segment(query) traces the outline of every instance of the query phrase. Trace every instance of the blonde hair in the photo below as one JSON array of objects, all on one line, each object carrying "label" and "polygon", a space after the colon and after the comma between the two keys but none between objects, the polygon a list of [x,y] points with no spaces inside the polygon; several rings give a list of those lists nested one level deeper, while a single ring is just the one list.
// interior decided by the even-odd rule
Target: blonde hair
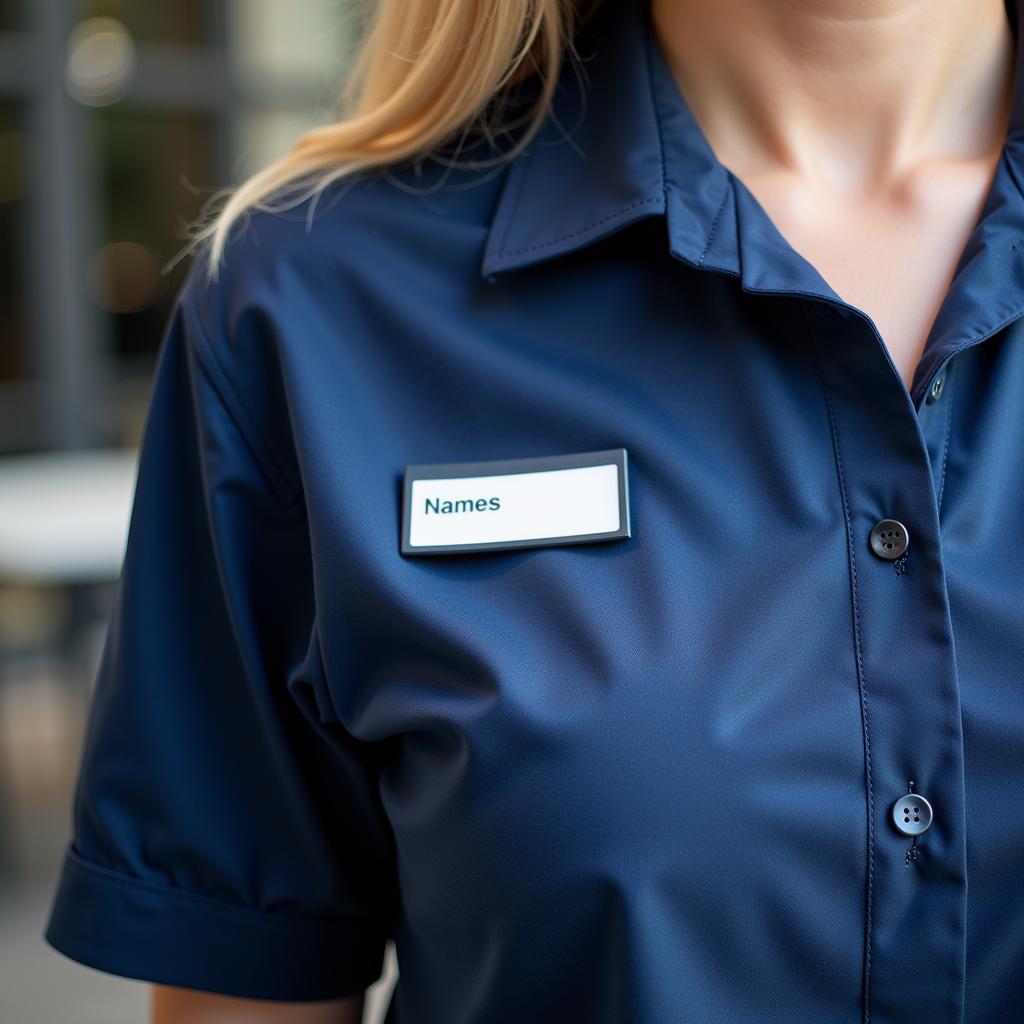
[{"label": "blonde hair", "polygon": [[508,129],[504,103],[523,82],[540,84],[525,117],[526,131],[496,162],[512,159],[538,130],[549,107],[566,53],[575,56],[572,42],[582,0],[375,0],[357,51],[338,100],[342,118],[303,133],[286,153],[235,187],[219,190],[205,203],[197,221],[189,227],[187,251],[208,242],[207,278],[216,279],[232,226],[252,208],[275,212],[317,195],[333,181],[356,171],[423,157],[461,133],[463,138],[476,127],[493,143],[493,131]]}]

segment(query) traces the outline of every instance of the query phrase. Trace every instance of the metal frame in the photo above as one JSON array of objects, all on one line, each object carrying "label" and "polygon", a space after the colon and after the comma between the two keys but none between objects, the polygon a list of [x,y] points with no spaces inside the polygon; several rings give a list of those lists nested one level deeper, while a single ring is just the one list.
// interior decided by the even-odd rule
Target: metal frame
[{"label": "metal frame", "polygon": [[[28,239],[26,249],[14,257],[28,259],[27,304],[31,378],[0,384],[0,433],[5,445],[25,449],[63,449],[93,446],[107,441],[108,411],[116,398],[121,376],[107,319],[93,307],[84,289],[83,268],[102,237],[94,199],[101,183],[85,111],[64,87],[65,44],[75,21],[70,0],[23,0],[27,30],[0,34],[0,99],[23,103],[29,147]],[[231,76],[227,61],[226,0],[211,0],[213,37],[210,44],[190,47],[137,41],[135,74],[128,92],[117,104],[135,109],[205,113],[215,120],[220,143],[214,156],[218,178],[225,183],[232,170],[238,120],[244,112],[272,106],[281,109],[311,109],[320,98],[316,83],[240,81]]]}]

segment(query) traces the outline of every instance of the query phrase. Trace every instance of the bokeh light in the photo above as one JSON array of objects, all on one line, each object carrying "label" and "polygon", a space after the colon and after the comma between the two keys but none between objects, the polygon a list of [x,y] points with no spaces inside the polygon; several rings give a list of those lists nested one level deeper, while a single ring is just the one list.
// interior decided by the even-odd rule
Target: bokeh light
[{"label": "bokeh light", "polygon": [[69,37],[65,75],[68,91],[80,102],[96,106],[103,106],[116,102],[128,91],[135,68],[135,47],[130,33],[123,23],[112,17],[95,17],[83,20],[75,26]]},{"label": "bokeh light", "polygon": [[96,251],[88,265],[86,279],[90,293],[98,306],[112,313],[125,314],[143,309],[154,301],[159,291],[160,275],[157,257],[152,250],[136,242],[118,241],[104,246]]}]

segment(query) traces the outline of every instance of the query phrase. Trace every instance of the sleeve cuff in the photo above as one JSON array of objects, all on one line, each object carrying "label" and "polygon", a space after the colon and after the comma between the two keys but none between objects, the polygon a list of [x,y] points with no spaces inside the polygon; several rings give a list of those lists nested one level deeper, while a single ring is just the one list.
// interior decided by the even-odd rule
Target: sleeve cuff
[{"label": "sleeve cuff", "polygon": [[85,965],[128,978],[246,998],[294,1002],[337,999],[362,992],[381,977],[387,937],[378,924],[363,917],[325,918],[270,913],[227,903],[125,874],[84,860],[69,844],[65,852],[60,879],[44,934],[45,940],[59,952]]}]

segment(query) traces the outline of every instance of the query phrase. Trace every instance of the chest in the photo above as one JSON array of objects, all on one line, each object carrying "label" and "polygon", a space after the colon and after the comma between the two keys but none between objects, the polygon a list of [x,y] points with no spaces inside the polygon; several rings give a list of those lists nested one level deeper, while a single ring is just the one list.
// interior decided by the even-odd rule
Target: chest
[{"label": "chest", "polygon": [[[381,796],[396,837],[404,905],[397,941],[409,1002],[425,1020],[459,1020],[456,994],[492,978],[478,1017],[500,1021],[504,1005],[545,1005],[577,969],[594,999],[571,1019],[673,1020],[688,1006],[694,1019],[759,1020],[764,992],[782,990],[809,1011],[791,1020],[855,1019],[862,975],[865,885],[873,879],[876,984],[904,997],[906,948],[941,961],[950,951],[928,922],[961,914],[962,889],[943,880],[963,874],[964,832],[995,801],[1011,827],[973,837],[971,848],[1024,858],[1024,801],[1005,791],[998,769],[1024,758],[1024,731],[1013,726],[1024,647],[1015,597],[1023,583],[1022,474],[986,452],[1024,448],[1019,399],[991,382],[1024,379],[1024,336],[996,338],[918,422],[864,322],[835,316],[824,339],[809,336],[799,301],[744,294],[732,278],[636,257],[658,239],[638,232],[547,279],[539,272],[451,310],[412,307],[412,289],[360,295],[364,315],[346,321],[344,350],[308,331],[282,341],[314,540],[320,632],[334,710],[361,740],[401,739],[381,778]],[[628,450],[631,536],[612,542],[403,558],[399,549],[404,464],[473,462],[621,448]],[[907,868],[908,840],[891,827],[890,806],[906,792],[909,772],[941,816],[917,868]],[[872,553],[870,531],[890,515],[908,526],[912,544],[902,566]],[[693,978],[717,977],[728,962],[731,984],[694,995]],[[971,395],[1002,394],[987,416],[971,415]],[[423,981],[445,970],[452,983],[440,992]],[[984,886],[985,851],[971,879]],[[942,503],[932,488],[945,463]]]}]

